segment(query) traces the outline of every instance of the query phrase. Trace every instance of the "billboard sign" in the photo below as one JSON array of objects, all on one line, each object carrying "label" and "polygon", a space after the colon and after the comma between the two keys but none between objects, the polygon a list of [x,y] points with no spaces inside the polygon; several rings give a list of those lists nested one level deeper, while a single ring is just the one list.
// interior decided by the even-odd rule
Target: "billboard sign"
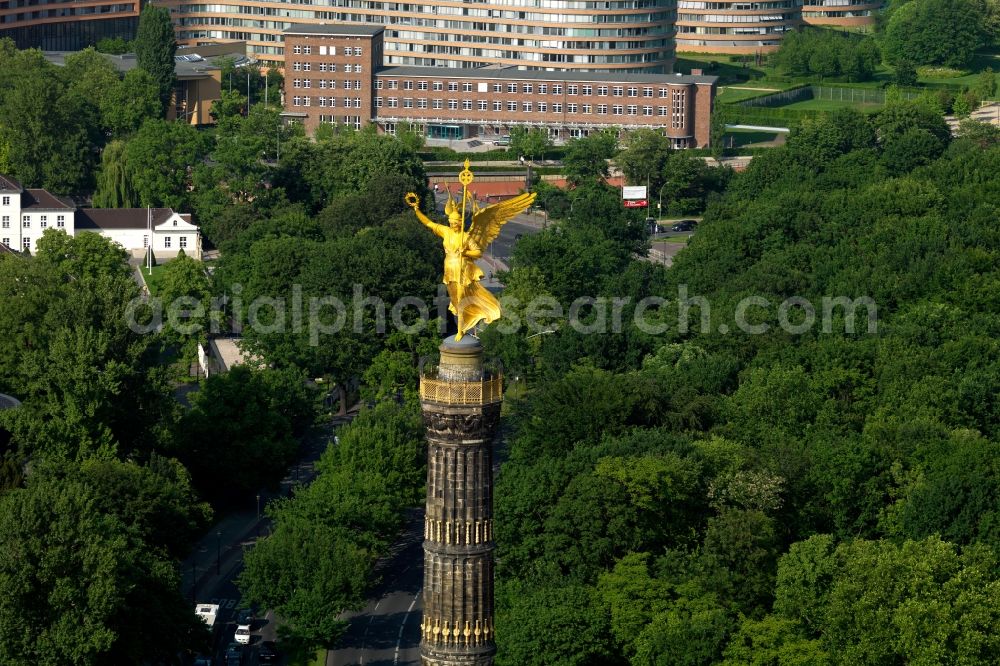
[{"label": "billboard sign", "polygon": [[647,207],[647,199],[627,199],[623,201],[626,208],[642,208]]},{"label": "billboard sign", "polygon": [[622,196],[623,200],[643,200],[647,198],[647,186],[624,186],[622,190]]}]

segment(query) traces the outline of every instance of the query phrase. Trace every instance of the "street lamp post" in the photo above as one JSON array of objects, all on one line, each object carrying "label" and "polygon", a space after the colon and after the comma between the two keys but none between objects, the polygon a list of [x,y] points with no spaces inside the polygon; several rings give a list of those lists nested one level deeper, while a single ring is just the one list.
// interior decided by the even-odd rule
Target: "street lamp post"
[{"label": "street lamp post", "polygon": [[216,531],[217,541],[217,575],[221,574],[220,573],[221,565],[221,531]]},{"label": "street lamp post", "polygon": [[659,189],[658,202],[658,213],[662,216],[662,197],[663,189],[667,186],[668,182],[666,180]]},{"label": "street lamp post", "polygon": [[260,515],[260,493],[257,493],[256,498],[256,502],[257,518],[259,521]]}]

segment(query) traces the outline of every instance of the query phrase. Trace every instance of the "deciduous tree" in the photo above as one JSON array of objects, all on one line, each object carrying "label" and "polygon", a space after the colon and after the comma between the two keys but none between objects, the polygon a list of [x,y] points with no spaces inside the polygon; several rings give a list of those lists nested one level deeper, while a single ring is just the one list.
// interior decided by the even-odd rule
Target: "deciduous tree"
[{"label": "deciduous tree", "polygon": [[127,163],[126,143],[121,140],[112,140],[102,152],[100,170],[97,176],[97,187],[93,200],[95,207],[104,208],[127,208],[138,207],[138,199]]},{"label": "deciduous tree", "polygon": [[[20,556],[0,558],[0,579],[6,592],[0,599],[0,661],[24,665],[41,663],[100,664],[172,661],[178,652],[208,647],[208,633],[180,592],[179,575],[160,538],[176,542],[178,526],[194,517],[190,495],[170,478],[131,464],[94,460],[77,469],[51,470],[37,464],[24,487],[0,495],[0,549]],[[190,534],[191,524],[180,528]]]},{"label": "deciduous tree", "polygon": [[655,200],[664,182],[664,169],[671,152],[669,139],[658,130],[636,130],[628,134],[625,147],[615,158],[615,162],[623,171],[628,182],[635,185],[648,185],[647,199]]},{"label": "deciduous tree", "polygon": [[126,72],[122,80],[114,82],[100,93],[100,103],[102,124],[114,138],[124,138],[132,134],[140,128],[145,120],[158,117],[161,112],[157,82],[148,72],[141,68],[135,68]]},{"label": "deciduous tree", "polygon": [[985,4],[976,0],[920,0],[905,3],[893,11],[886,24],[881,38],[886,58],[891,64],[905,60],[922,65],[944,65],[950,67],[963,67],[968,65],[977,49],[985,42]]},{"label": "deciduous tree", "polygon": [[[226,373],[209,377],[192,399],[192,408],[181,420],[172,452],[191,470],[195,485],[207,496],[218,501],[244,498],[262,487],[277,484],[298,451],[295,434],[303,428],[301,421],[312,413],[313,397],[304,387],[302,374],[293,370],[260,370],[240,364]],[[275,386],[268,377],[269,373],[288,374],[290,380]]]},{"label": "deciduous tree", "polygon": [[580,184],[586,181],[595,181],[608,176],[608,161],[614,156],[617,149],[617,139],[615,134],[610,131],[600,131],[593,133],[586,137],[572,140],[567,145],[565,155],[563,159],[564,172],[570,182],[574,184]]},{"label": "deciduous tree", "polygon": [[188,207],[188,186],[191,181],[190,172],[198,165],[208,152],[207,138],[190,125],[159,120],[147,120],[135,135],[127,141],[125,151],[125,167],[140,206],[161,206],[183,211]]},{"label": "deciduous tree", "polygon": [[544,128],[528,128],[521,126],[516,126],[510,130],[510,144],[508,149],[510,153],[519,157],[544,159],[546,152],[551,148],[552,144],[547,132]]}]

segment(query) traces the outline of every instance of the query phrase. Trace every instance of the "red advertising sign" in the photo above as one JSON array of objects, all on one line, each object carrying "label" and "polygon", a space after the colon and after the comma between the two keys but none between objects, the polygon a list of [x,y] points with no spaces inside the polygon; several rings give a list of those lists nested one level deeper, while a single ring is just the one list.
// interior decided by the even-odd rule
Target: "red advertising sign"
[{"label": "red advertising sign", "polygon": [[640,208],[647,207],[648,204],[646,199],[629,200],[627,199],[623,202],[625,207],[630,208]]}]

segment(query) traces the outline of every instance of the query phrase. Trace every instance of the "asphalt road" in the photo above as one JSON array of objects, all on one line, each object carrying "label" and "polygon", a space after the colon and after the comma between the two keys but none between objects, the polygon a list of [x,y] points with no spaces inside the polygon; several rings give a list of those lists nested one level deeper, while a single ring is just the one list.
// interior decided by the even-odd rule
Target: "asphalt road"
[{"label": "asphalt road", "polygon": [[499,235],[489,247],[486,254],[508,265],[509,265],[514,246],[518,237],[534,234],[540,231],[539,227],[519,222],[516,218],[503,226]]},{"label": "asphalt road", "polygon": [[382,578],[365,607],[360,612],[343,615],[349,624],[336,649],[327,652],[326,666],[394,666],[420,663],[419,646],[422,605],[420,595],[423,579],[423,523],[424,509],[409,512],[405,530],[391,552],[378,566],[376,572]]},{"label": "asphalt road", "polygon": [[[686,241],[694,234],[687,232],[671,232],[659,233],[650,238],[650,252],[647,259],[652,262],[661,264],[667,267],[671,266],[675,255],[687,246]],[[686,242],[677,242],[675,242],[682,239]]]},{"label": "asphalt road", "polygon": [[[258,537],[266,535],[271,527],[271,520],[253,507],[246,511],[230,513],[202,538],[182,565],[182,589],[191,596],[191,602],[220,604],[213,634],[212,660],[215,665],[226,665],[226,652],[234,637],[236,616],[241,605],[241,596],[234,582],[243,569],[243,554],[246,549],[253,547]],[[310,481],[315,475],[314,464],[333,435],[333,426],[326,426],[306,443],[302,458],[292,466],[281,484],[281,490],[272,496],[287,495],[292,486]],[[243,665],[255,666],[259,663],[257,650],[261,640],[275,640],[276,628],[272,615],[269,611],[265,616],[258,617],[252,627],[251,645],[240,647]],[[267,493],[261,493],[261,510],[270,498]]]}]

